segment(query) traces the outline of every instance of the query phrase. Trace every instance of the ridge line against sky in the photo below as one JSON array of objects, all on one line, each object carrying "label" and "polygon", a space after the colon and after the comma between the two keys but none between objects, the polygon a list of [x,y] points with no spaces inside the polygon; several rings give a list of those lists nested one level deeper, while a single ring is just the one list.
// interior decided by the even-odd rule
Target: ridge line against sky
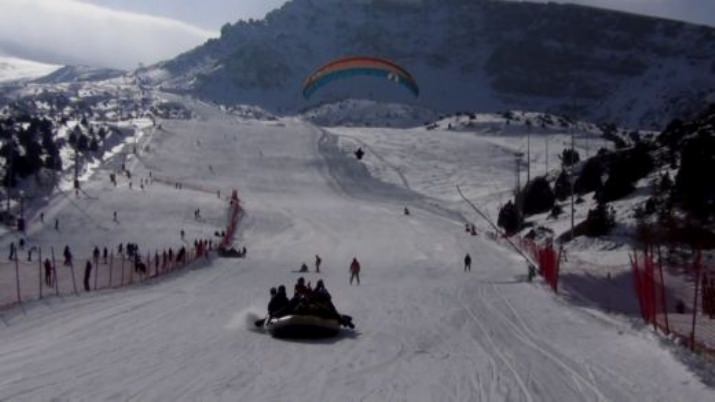
[{"label": "ridge line against sky", "polygon": [[[203,43],[208,39],[219,35],[218,31],[223,24],[250,18],[262,18],[268,12],[283,5],[287,0],[203,0],[198,7],[196,0],[1,0],[0,13],[0,55],[12,56],[40,62],[56,64],[80,64],[131,70],[141,63],[147,65],[174,57]],[[554,0],[559,3],[572,3],[673,19],[715,26],[715,0]],[[418,0],[379,0],[384,1],[422,1]],[[332,0],[337,1],[374,1],[370,0]],[[542,3],[549,0],[530,0]]]}]

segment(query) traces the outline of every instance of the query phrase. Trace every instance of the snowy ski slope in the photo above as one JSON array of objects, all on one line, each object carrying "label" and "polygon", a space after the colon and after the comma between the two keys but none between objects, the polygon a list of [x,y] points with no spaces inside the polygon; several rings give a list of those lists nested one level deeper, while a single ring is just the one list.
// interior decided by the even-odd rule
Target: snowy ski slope
[{"label": "snowy ski slope", "polygon": [[[58,216],[68,225],[59,233],[34,225],[30,242],[87,244],[74,254],[86,256],[95,243],[133,241],[159,248],[177,244],[181,227],[186,229],[188,238],[209,235],[223,224],[224,205],[213,192],[238,188],[247,212],[241,224],[238,242],[249,249],[246,260],[221,259],[158,283],[122,290],[36,302],[3,314],[0,323],[0,400],[120,400],[333,401],[356,400],[381,401],[446,401],[709,400],[715,394],[649,332],[591,310],[567,304],[538,285],[523,282],[524,264],[516,255],[480,237],[465,236],[462,217],[408,187],[376,181],[366,168],[341,149],[336,135],[293,117],[274,122],[239,119],[206,104],[185,100],[198,117],[192,120],[161,121],[163,128],[147,139],[149,148],[129,164],[135,177],[145,177],[149,171],[190,184],[199,191],[155,183],[144,192],[128,189],[124,180],[117,189],[109,185],[108,170],[97,170],[80,198],[57,196],[45,220]],[[280,341],[252,330],[245,320],[252,313],[262,314],[268,301],[268,287],[283,283],[291,288],[297,277],[295,271],[303,260],[310,265],[316,252],[323,258],[322,274],[305,275],[310,282],[323,278],[339,310],[353,316],[359,330],[334,339],[311,342]],[[348,286],[348,263],[356,255],[363,265],[362,285]],[[462,273],[462,259],[468,251],[474,259],[472,273]],[[190,213],[199,206],[205,219],[196,223]],[[109,217],[117,209],[122,224],[114,225]],[[457,146],[444,137],[433,146]],[[401,215],[405,204],[410,204],[411,216]],[[480,157],[490,157],[489,149],[478,152]],[[454,152],[453,158],[474,157]]]}]

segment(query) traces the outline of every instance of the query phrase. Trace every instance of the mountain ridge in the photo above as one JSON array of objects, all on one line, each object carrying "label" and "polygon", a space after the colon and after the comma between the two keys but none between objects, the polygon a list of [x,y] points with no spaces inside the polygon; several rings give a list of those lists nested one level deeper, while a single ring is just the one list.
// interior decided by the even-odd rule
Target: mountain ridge
[{"label": "mountain ridge", "polygon": [[[408,2],[292,0],[262,19],[223,25],[221,36],[175,58],[136,72],[142,80],[170,91],[187,93],[222,104],[252,103],[275,112],[293,112],[318,104],[351,97],[409,104],[442,112],[477,110],[488,112],[514,108],[554,113],[645,128],[660,128],[673,118],[698,112],[705,98],[715,91],[715,28],[571,4],[461,0]],[[422,94],[417,100],[379,80],[359,78],[333,83],[307,101],[299,94],[304,77],[332,58],[361,54],[391,58],[409,70],[419,83]]]}]

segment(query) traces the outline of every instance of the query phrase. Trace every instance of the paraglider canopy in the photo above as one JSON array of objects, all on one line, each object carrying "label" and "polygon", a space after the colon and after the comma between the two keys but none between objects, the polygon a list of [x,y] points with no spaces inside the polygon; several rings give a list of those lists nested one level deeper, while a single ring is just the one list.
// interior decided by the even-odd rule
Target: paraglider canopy
[{"label": "paraglider canopy", "polygon": [[394,62],[384,59],[373,57],[358,56],[342,58],[331,61],[318,69],[305,80],[303,88],[303,97],[308,98],[321,87],[335,80],[356,76],[373,76],[382,77],[399,84],[407,89],[415,96],[419,96],[419,89],[415,80],[409,72]]}]

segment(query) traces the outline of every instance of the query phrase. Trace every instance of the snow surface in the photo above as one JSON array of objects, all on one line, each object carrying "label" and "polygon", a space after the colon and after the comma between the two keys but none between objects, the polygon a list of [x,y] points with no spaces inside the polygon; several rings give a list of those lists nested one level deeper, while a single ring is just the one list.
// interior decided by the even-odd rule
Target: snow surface
[{"label": "snow surface", "polygon": [[[134,241],[147,248],[175,246],[179,241],[178,230],[186,228],[188,238],[208,235],[225,223],[225,204],[213,191],[238,188],[247,213],[240,225],[238,243],[249,248],[246,260],[221,259],[160,282],[75,297],[49,298],[1,314],[0,327],[0,400],[221,400],[236,401],[311,400],[564,401],[587,400],[711,400],[715,394],[648,330],[590,309],[571,305],[538,284],[524,282],[525,264],[515,254],[483,238],[464,235],[462,214],[453,204],[422,193],[428,182],[402,183],[399,170],[430,172],[425,156],[396,149],[380,156],[396,166],[397,184],[378,180],[342,147],[345,140],[360,141],[371,147],[376,143],[347,129],[328,132],[298,118],[283,118],[279,122],[242,119],[203,103],[184,100],[197,116],[191,120],[162,120],[162,128],[145,137],[148,146],[128,166],[136,177],[146,177],[148,172],[192,185],[182,191],[158,182],[143,191],[129,189],[125,179],[114,189],[107,177],[113,161],[106,162],[86,184],[81,198],[57,194],[46,211],[46,222],[57,216],[63,221],[60,233],[31,221],[30,244],[72,244],[78,260],[95,245]],[[284,342],[252,330],[247,318],[264,312],[270,286],[294,284],[300,262],[310,263],[317,252],[323,259],[322,275],[306,274],[308,281],[324,279],[338,309],[354,317],[358,331],[323,341]],[[433,150],[443,149],[444,167],[490,161],[497,177],[512,164],[511,151],[502,151],[503,144],[465,147],[477,138],[470,133],[446,132],[428,139]],[[453,184],[464,184],[462,176],[450,177],[434,163],[436,188],[453,195]],[[348,286],[348,263],[356,255],[363,265],[361,286]],[[467,251],[475,259],[472,273],[462,272],[461,260]],[[190,213],[200,206],[204,221],[195,221]],[[118,211],[120,224],[111,223],[112,209]],[[401,214],[404,205],[410,205],[411,216]],[[3,247],[12,239],[4,236]]]},{"label": "snow surface", "polygon": [[31,79],[41,77],[51,73],[61,68],[63,66],[40,63],[36,62],[12,57],[0,56],[0,82],[4,82]]}]

